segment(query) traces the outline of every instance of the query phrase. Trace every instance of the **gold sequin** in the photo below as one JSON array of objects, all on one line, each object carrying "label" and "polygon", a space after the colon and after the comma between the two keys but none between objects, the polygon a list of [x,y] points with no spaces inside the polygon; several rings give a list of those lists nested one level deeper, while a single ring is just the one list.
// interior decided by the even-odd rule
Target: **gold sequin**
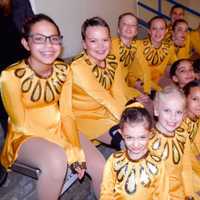
[{"label": "gold sequin", "polygon": [[134,44],[137,42],[133,41],[131,45],[129,46],[131,47],[127,47],[121,43],[119,50],[120,58],[120,62],[122,62],[124,67],[126,67],[130,65],[133,61],[134,60],[137,49],[136,45]]},{"label": "gold sequin", "polygon": [[[173,137],[166,137],[166,141],[163,137],[163,141],[162,139],[159,135],[163,134],[161,133],[156,129],[154,129],[154,132],[157,137],[153,138],[152,139],[151,147],[154,152],[156,149],[156,156],[159,156],[161,160],[166,160],[170,158],[170,155],[172,155],[172,161],[174,164],[178,164],[180,161],[184,151],[185,146],[186,138],[185,134],[184,129],[179,127],[176,130]],[[155,150],[155,146],[160,148],[156,148]],[[159,146],[158,144],[159,142]],[[170,139],[167,139],[168,138]]]},{"label": "gold sequin", "polygon": [[180,158],[181,156],[179,151],[175,143],[174,142],[173,140],[172,143],[172,149],[173,155],[172,153],[173,158],[173,162],[176,164],[178,164],[180,160]]},{"label": "gold sequin", "polygon": [[136,173],[135,169],[132,169],[129,175],[128,176],[128,177],[125,183],[125,190],[128,194],[132,194],[136,192],[137,187],[136,180]]},{"label": "gold sequin", "polygon": [[[122,183],[123,184],[124,182],[124,187],[125,191],[129,194],[131,194],[135,193],[137,189],[137,185],[140,184],[144,187],[148,187],[151,182],[151,179],[159,173],[159,169],[156,165],[151,158],[152,158],[152,155],[146,157],[146,161],[144,161],[142,165],[142,163],[137,163],[137,161],[129,162],[127,157],[126,153],[120,153],[118,152],[113,155],[116,160],[115,161],[113,166],[116,173],[118,182]],[[131,164],[128,163],[133,163]]]},{"label": "gold sequin", "polygon": [[115,73],[117,66],[117,62],[115,60],[115,56],[111,55],[110,54],[107,58],[106,62],[106,67],[104,68],[97,66],[97,65],[93,67],[92,71],[94,74],[99,83],[106,89],[110,89],[112,85],[114,79]]},{"label": "gold sequin", "polygon": [[171,44],[167,42],[163,42],[160,48],[153,48],[151,43],[149,39],[147,39],[143,41],[144,49],[143,54],[146,60],[149,64],[150,65],[154,66],[159,65],[163,62],[167,55],[168,55]]},{"label": "gold sequin", "polygon": [[30,99],[32,102],[36,102],[42,100],[46,102],[46,103],[50,103],[54,101],[55,99],[56,94],[60,94],[61,93],[61,89],[66,79],[66,75],[67,67],[63,62],[56,62],[54,66],[54,71],[50,78],[44,79],[42,79],[35,74],[31,69],[27,67],[21,68],[15,70],[15,74],[20,80],[21,78],[21,89],[23,93],[30,93]]}]

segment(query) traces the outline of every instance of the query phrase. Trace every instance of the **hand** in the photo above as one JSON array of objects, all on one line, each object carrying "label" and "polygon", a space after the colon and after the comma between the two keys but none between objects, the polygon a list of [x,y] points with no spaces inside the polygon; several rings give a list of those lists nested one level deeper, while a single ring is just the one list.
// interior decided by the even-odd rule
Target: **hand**
[{"label": "hand", "polygon": [[200,155],[199,153],[196,157],[196,159],[200,161]]},{"label": "hand", "polygon": [[185,200],[193,200],[195,199],[191,196],[187,197],[185,197]]},{"label": "hand", "polygon": [[135,83],[134,88],[135,88],[140,91],[143,92],[143,82],[141,80],[137,80]]},{"label": "hand", "polygon": [[143,104],[148,103],[150,99],[148,95],[142,94],[136,98],[137,101]]},{"label": "hand", "polygon": [[79,167],[76,167],[75,170],[78,176],[79,180],[80,180],[84,177],[85,171],[86,170]]}]

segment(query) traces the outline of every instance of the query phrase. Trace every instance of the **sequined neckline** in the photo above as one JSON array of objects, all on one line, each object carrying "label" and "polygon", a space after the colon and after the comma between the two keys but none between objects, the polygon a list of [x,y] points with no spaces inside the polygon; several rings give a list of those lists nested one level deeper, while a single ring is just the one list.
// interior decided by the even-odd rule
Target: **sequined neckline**
[{"label": "sequined neckline", "polygon": [[167,135],[159,130],[155,124],[155,128],[154,128],[157,133],[165,137],[169,138],[173,138],[175,135],[175,131],[171,132],[174,134],[172,135]]},{"label": "sequined neckline", "polygon": [[129,156],[127,149],[125,152],[128,159],[129,160],[132,162],[136,163],[148,157],[149,153],[149,150],[147,150],[145,154],[139,158],[135,160],[130,157],[130,154]]},{"label": "sequined neckline", "polygon": [[165,59],[167,55],[168,57],[170,46],[171,48],[171,44],[168,42],[163,41],[160,47],[159,48],[155,48],[153,47],[149,38],[143,40],[143,45],[144,49],[143,50],[143,54],[145,59],[150,65],[155,66],[160,65]]},{"label": "sequined neckline", "polygon": [[125,67],[129,66],[133,61],[134,60],[137,49],[136,45],[135,47],[136,40],[132,40],[131,44],[129,45],[131,46],[126,46],[121,40],[119,37],[119,48],[120,62],[122,62],[124,66]]},{"label": "sequined neckline", "polygon": [[45,76],[42,76],[38,73],[36,71],[30,64],[28,61],[28,59],[25,59],[25,63],[31,71],[33,71],[36,76],[42,79],[48,79],[52,76],[54,71],[53,66],[53,64],[50,71],[50,74],[49,75],[44,77]]}]

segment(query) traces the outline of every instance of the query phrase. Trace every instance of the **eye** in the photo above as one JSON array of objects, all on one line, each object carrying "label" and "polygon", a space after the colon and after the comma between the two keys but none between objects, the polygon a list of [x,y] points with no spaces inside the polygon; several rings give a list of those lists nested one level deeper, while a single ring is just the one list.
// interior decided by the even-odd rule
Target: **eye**
[{"label": "eye", "polygon": [[102,41],[107,42],[109,41],[109,39],[105,39]]},{"label": "eye", "polygon": [[183,112],[181,111],[177,111],[177,114],[182,115]]},{"label": "eye", "polygon": [[39,35],[35,35],[34,38],[35,41],[40,42],[45,40],[45,37]]},{"label": "eye", "polygon": [[185,70],[183,68],[181,71],[180,69],[180,73],[185,73]]},{"label": "eye", "polygon": [[127,140],[132,140],[132,137],[130,136],[124,136],[124,139]]},{"label": "eye", "polygon": [[59,42],[60,41],[60,37],[58,36],[53,36],[52,35],[51,40],[55,42]]},{"label": "eye", "polygon": [[146,136],[142,136],[139,138],[143,140],[149,138]]},{"label": "eye", "polygon": [[192,99],[193,101],[197,101],[198,99],[196,97],[192,97]]},{"label": "eye", "polygon": [[170,110],[166,108],[165,110],[164,108],[164,112],[168,113],[169,111],[170,113]]}]

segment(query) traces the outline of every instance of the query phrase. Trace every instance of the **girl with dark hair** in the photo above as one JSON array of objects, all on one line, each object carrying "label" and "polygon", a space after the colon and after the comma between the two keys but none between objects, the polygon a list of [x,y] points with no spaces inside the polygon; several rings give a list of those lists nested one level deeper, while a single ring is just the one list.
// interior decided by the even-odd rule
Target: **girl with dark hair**
[{"label": "girl with dark hair", "polygon": [[85,163],[84,154],[80,146],[79,135],[75,125],[74,118],[72,111],[72,95],[72,79],[70,67],[57,59],[61,52],[62,46],[62,36],[58,27],[52,19],[47,16],[42,14],[38,14],[29,19],[24,26],[23,33],[22,43],[24,47],[29,53],[29,57],[18,62],[10,66],[3,71],[0,79],[1,87],[1,93],[4,105],[9,117],[9,125],[8,132],[1,156],[1,162],[7,169],[13,165],[16,161],[38,168],[42,171],[37,182],[37,199],[42,200],[46,199],[51,200],[57,200],[60,194],[68,165],[71,165],[78,174],[79,178],[83,177],[85,169]]}]

